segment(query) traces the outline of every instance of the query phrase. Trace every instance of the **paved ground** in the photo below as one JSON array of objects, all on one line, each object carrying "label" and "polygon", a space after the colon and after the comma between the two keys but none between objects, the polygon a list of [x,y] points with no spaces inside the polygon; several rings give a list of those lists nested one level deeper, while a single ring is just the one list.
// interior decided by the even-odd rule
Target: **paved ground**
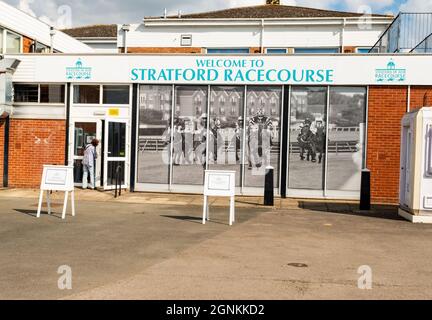
[{"label": "paved ground", "polygon": [[[222,202],[215,201],[212,209],[213,221],[204,226],[199,223],[201,210],[198,197],[162,195],[127,195],[120,201],[111,201],[111,195],[90,192],[78,194],[77,217],[62,221],[57,213],[53,216],[43,215],[39,220],[34,217],[37,201],[32,191],[0,190],[0,299],[126,299],[352,299],[385,298],[432,299],[432,226],[411,224],[398,218],[394,209],[389,207],[380,207],[370,213],[355,213],[355,204],[346,204],[299,201],[279,201],[277,210],[258,207],[254,198],[240,199],[237,224],[232,227],[227,226],[227,214]],[[73,291],[60,291],[57,287],[57,268],[62,265],[70,265],[73,273]],[[369,264],[373,271],[373,289],[366,291],[358,289],[358,267]]]}]

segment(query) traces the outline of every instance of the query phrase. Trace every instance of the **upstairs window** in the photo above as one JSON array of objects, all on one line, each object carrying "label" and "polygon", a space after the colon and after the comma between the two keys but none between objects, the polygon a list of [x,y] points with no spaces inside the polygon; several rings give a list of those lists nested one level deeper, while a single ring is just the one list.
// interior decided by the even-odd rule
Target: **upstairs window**
[{"label": "upstairs window", "polygon": [[1,28],[0,29],[0,54],[3,53],[4,41],[4,34],[5,30]]},{"label": "upstairs window", "polygon": [[295,48],[294,51],[295,53],[316,54],[323,54],[340,53],[339,48]]},{"label": "upstairs window", "polygon": [[207,54],[248,54],[249,52],[249,48],[207,48]]},{"label": "upstairs window", "polygon": [[287,49],[285,48],[267,48],[266,51],[267,54],[285,54],[287,53]]},{"label": "upstairs window", "polygon": [[13,54],[14,53],[21,53],[21,41],[22,37],[19,35],[10,31],[6,31],[5,44],[5,53]]}]

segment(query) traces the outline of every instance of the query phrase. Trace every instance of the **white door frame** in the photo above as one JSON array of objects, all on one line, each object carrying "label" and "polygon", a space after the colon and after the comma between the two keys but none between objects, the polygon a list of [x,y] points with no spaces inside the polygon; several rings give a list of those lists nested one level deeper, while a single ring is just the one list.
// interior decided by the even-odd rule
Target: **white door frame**
[{"label": "white door frame", "polygon": [[[102,123],[101,119],[76,118],[72,118],[69,124],[69,155],[68,164],[73,167],[75,160],[82,160],[84,156],[76,156],[74,148],[75,144],[75,123],[96,123],[96,138],[101,141],[102,131]],[[96,169],[95,173],[96,177],[95,183],[96,187],[101,187],[101,164],[102,164],[100,155],[96,158]],[[99,155],[101,154],[101,146],[99,145],[97,149],[97,154]],[[75,186],[82,187],[82,183],[75,183]]]}]

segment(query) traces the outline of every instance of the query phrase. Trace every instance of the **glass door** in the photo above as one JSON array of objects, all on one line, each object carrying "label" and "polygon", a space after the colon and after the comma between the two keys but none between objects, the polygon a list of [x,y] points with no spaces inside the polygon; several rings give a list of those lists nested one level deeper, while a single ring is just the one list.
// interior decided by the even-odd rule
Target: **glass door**
[{"label": "glass door", "polygon": [[[85,148],[94,138],[100,139],[101,133],[101,121],[81,121],[77,120],[72,123],[70,136],[71,140],[72,152],[70,153],[72,156],[72,164],[74,167],[74,181],[76,186],[82,186],[83,173],[83,169],[82,164],[84,153]],[[96,186],[97,187],[101,185],[100,178],[100,161],[101,160],[97,159],[95,165],[96,170],[94,171]],[[88,177],[89,182],[90,184],[90,177]],[[100,154],[100,150],[98,150],[98,154]]]},{"label": "glass door", "polygon": [[127,121],[106,120],[105,123],[105,131],[103,145],[104,143],[104,160],[103,171],[104,189],[107,190],[114,189],[116,184],[117,178],[123,189],[127,187],[127,171],[128,167],[127,156],[128,152],[127,137]]}]

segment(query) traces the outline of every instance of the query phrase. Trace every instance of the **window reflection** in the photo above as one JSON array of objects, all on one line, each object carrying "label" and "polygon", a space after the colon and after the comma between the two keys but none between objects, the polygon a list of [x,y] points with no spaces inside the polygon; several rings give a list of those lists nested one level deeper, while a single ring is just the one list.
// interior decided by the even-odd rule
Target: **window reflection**
[{"label": "window reflection", "polygon": [[244,99],[244,87],[220,86],[211,87],[210,99],[211,103],[209,141],[211,141],[209,148],[210,155],[209,162],[209,168],[212,170],[225,170],[236,171],[236,186],[240,187],[241,183],[241,163],[243,156],[243,139],[244,123],[243,119]]},{"label": "window reflection", "polygon": [[169,144],[171,137],[172,88],[172,86],[164,86],[142,85],[140,89],[139,116],[139,132],[138,163],[137,178],[139,183],[148,183],[169,184],[169,167],[170,151]]},{"label": "window reflection", "polygon": [[325,162],[326,142],[326,122],[327,87],[292,87],[291,103],[290,126],[289,159],[289,188],[296,189],[304,189],[323,190]]},{"label": "window reflection", "polygon": [[[207,106],[207,99],[208,91],[206,86],[179,86],[175,88],[175,109],[172,146],[173,150],[172,163],[173,161],[173,183],[187,185],[202,185],[204,180],[204,171],[207,165],[206,151],[208,138],[211,146],[213,142],[213,138],[211,134],[207,134],[208,121]],[[209,156],[215,156],[213,151]]]},{"label": "window reflection", "polygon": [[366,98],[366,88],[359,87],[331,87],[330,92],[329,123],[329,144],[328,163],[327,186],[327,190],[359,191],[361,183],[361,171],[364,164],[365,121]]},{"label": "window reflection", "polygon": [[245,187],[264,187],[265,168],[271,165],[274,169],[275,183],[275,187],[279,187],[280,133],[280,125],[281,121],[280,114],[282,99],[282,87],[258,87],[250,86],[247,92],[247,102],[246,137],[245,182]]}]

